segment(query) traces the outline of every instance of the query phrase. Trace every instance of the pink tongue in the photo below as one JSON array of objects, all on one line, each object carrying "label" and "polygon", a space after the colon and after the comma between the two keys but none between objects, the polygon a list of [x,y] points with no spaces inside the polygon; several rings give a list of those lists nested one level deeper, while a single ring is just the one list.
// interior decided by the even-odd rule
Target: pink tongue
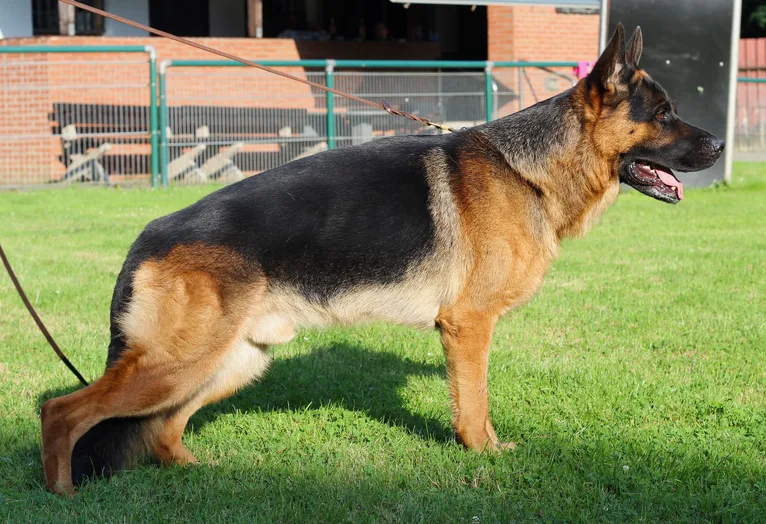
[{"label": "pink tongue", "polygon": [[655,171],[663,183],[668,186],[676,188],[677,195],[679,200],[683,200],[683,186],[682,182],[678,181],[673,175],[660,169],[656,169]]}]

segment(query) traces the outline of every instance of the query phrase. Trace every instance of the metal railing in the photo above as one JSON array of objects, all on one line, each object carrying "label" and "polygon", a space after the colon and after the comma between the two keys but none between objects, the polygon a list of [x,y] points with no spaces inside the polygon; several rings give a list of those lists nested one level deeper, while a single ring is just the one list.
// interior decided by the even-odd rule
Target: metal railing
[{"label": "metal railing", "polygon": [[[231,181],[266,170],[296,158],[326,149],[361,143],[385,136],[407,134],[431,134],[441,132],[402,118],[396,118],[345,98],[263,72],[246,69],[238,62],[211,60],[166,60],[159,67],[161,183],[197,183],[210,180]],[[288,69],[312,81],[372,100],[385,100],[392,106],[453,127],[469,127],[512,113],[572,86],[576,81],[570,74],[576,62],[405,61],[325,60],[257,61],[264,65]]]},{"label": "metal railing", "polygon": [[[151,46],[0,46],[0,187],[34,186],[54,182],[114,182],[144,177],[158,183],[159,157],[156,53]],[[145,58],[130,58],[137,54],[145,54]]]},{"label": "metal railing", "polygon": [[[160,185],[234,181],[318,151],[360,143],[391,135],[441,133],[408,120],[396,117],[324,91],[228,61],[200,60],[167,60],[157,67],[155,51],[149,46],[0,46],[0,188],[48,184],[133,182]],[[473,126],[509,114],[570,87],[576,81],[570,74],[576,62],[539,62],[306,60],[298,61],[259,61],[265,65],[282,68],[320,84],[374,100],[385,100],[392,106],[456,128]],[[147,57],[130,57],[142,53]]]}]

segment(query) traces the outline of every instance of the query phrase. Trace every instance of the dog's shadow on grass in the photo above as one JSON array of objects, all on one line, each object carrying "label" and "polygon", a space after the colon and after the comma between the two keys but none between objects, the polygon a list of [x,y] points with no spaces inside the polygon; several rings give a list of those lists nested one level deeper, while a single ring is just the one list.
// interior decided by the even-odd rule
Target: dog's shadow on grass
[{"label": "dog's shadow on grass", "polygon": [[[506,521],[510,515],[525,516],[519,520],[541,520],[544,513],[549,519],[576,520],[577,511],[589,510],[590,520],[632,521],[644,513],[652,520],[672,520],[677,511],[681,518],[707,515],[717,522],[732,488],[743,502],[733,505],[747,515],[747,505],[758,504],[760,471],[740,463],[713,462],[693,449],[665,446],[654,449],[638,436],[610,441],[600,439],[583,450],[579,441],[559,436],[545,437],[522,419],[503,428],[506,435],[538,434],[515,454],[502,456],[456,455],[445,460],[441,453],[435,451],[432,465],[408,470],[412,475],[437,471],[431,480],[403,479],[384,467],[371,467],[363,481],[357,475],[347,479],[350,469],[318,470],[316,464],[304,470],[302,463],[273,461],[253,468],[234,465],[205,465],[192,469],[174,468],[160,474],[164,480],[144,480],[143,473],[118,489],[98,481],[86,500],[122,500],[117,490],[130,485],[131,501],[154,500],[163,509],[180,500],[190,520],[201,515],[237,515],[245,521],[265,508],[286,505],[281,516],[292,515],[292,521],[314,521],[321,513],[326,521],[345,521],[349,515],[366,516],[380,508],[391,508],[392,514],[405,514],[415,521],[428,514],[448,514],[466,522],[485,512],[489,520]],[[263,379],[226,401],[204,408],[192,418],[189,431],[196,432],[222,415],[240,412],[257,416],[262,413],[311,410],[324,405],[338,406],[409,432],[413,437],[447,443],[454,438],[445,414],[442,418],[430,418],[409,407],[407,385],[411,376],[444,378],[444,366],[410,360],[391,352],[378,352],[346,343],[317,348],[306,354],[276,359]],[[30,446],[7,458],[21,468],[39,460],[39,447]],[[584,488],[582,507],[556,504]],[[188,483],[200,489],[191,498],[187,486],[159,495],[170,484],[184,486]],[[645,460],[644,471],[638,475],[630,474],[623,464],[640,464]],[[43,393],[38,402],[75,390],[70,388]],[[140,512],[151,504],[131,502],[128,507]],[[41,485],[30,481],[23,489],[38,490]],[[604,513],[610,507],[620,512],[619,516]]]},{"label": "dog's shadow on grass", "polygon": [[[445,367],[411,360],[389,352],[379,352],[344,343],[329,346],[319,347],[306,354],[283,358],[276,357],[262,378],[228,399],[203,408],[191,418],[187,430],[196,432],[222,415],[235,412],[248,413],[252,412],[301,411],[329,405],[364,413],[369,417],[393,426],[403,427],[410,433],[425,439],[448,441],[454,438],[447,421],[427,417],[411,412],[405,405],[400,393],[410,376],[445,376]],[[74,392],[77,388],[60,388],[44,392],[38,399],[39,406],[51,398]]]},{"label": "dog's shadow on grass", "polygon": [[245,412],[301,411],[329,405],[364,413],[369,417],[391,425],[405,428],[409,432],[423,438],[442,440],[453,439],[451,429],[442,421],[422,416],[407,409],[400,392],[410,376],[445,376],[444,367],[411,360],[389,352],[378,352],[345,343],[319,347],[306,354],[284,358],[276,358],[262,378],[226,401],[211,405],[199,411],[190,421],[189,428],[196,432],[222,414],[238,411]]}]

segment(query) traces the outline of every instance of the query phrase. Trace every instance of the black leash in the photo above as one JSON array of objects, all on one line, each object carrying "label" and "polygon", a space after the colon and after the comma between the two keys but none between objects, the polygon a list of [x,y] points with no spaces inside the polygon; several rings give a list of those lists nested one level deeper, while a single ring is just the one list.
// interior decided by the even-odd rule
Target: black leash
[{"label": "black leash", "polygon": [[7,258],[0,244],[0,257],[18,293],[30,314],[45,337],[49,344],[63,362],[79,380],[84,386],[88,386],[89,384],[64,354],[53,338],[50,334],[26,295]]}]

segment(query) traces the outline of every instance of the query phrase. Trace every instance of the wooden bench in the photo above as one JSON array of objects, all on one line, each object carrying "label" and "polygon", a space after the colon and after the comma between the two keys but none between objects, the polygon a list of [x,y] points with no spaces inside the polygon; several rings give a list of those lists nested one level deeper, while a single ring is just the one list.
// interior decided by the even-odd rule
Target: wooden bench
[{"label": "wooden bench", "polygon": [[[237,180],[245,176],[245,172],[261,170],[261,166],[276,166],[327,148],[325,136],[326,116],[322,111],[310,112],[305,109],[190,105],[167,107],[167,179],[190,183],[214,180]],[[66,103],[54,103],[50,118],[54,135],[61,135],[62,151],[59,159],[66,168],[62,181],[88,180],[108,183],[111,177],[147,177],[151,171],[150,112],[148,106]],[[335,114],[335,126],[339,145],[364,142],[378,136],[411,132],[412,122],[399,118],[375,119],[374,130],[367,116],[341,109]],[[268,149],[251,145],[273,146]],[[431,131],[418,128],[418,133]]]},{"label": "wooden bench", "polygon": [[[71,182],[75,180],[109,183],[109,176],[100,162],[102,158],[111,148],[110,142],[104,142],[100,146],[85,153],[70,153],[69,156],[70,161],[62,178],[63,182]],[[64,149],[68,149],[71,144],[77,140],[77,132],[74,125],[69,125],[62,130],[62,140],[64,144]]]},{"label": "wooden bench", "polygon": [[[244,177],[242,166],[273,165],[286,162],[324,141],[315,130],[323,131],[326,124],[325,115],[300,109],[278,108],[250,108],[207,106],[175,106],[168,108],[168,120],[171,124],[167,131],[168,178],[201,182],[212,179],[239,179]],[[109,181],[109,176],[148,176],[151,168],[151,148],[149,130],[149,108],[145,106],[55,103],[49,118],[53,122],[52,131],[61,138],[62,152],[59,159],[66,168],[62,181],[87,180]],[[309,130],[308,139],[298,144],[286,140],[279,132],[289,128],[289,136],[294,136],[293,130]],[[247,144],[269,144],[276,144],[276,151],[248,151]]]},{"label": "wooden bench", "polygon": [[[52,133],[61,137],[62,154],[57,158],[67,168],[61,181],[87,180],[89,175],[101,177],[105,183],[114,175],[134,176],[150,174],[151,154],[149,130],[149,108],[145,106],[130,106],[66,103],[54,103],[49,119],[53,122]],[[92,169],[78,168],[80,163],[87,163]],[[82,171],[92,171],[83,175]],[[129,145],[131,150],[125,151]]]}]

